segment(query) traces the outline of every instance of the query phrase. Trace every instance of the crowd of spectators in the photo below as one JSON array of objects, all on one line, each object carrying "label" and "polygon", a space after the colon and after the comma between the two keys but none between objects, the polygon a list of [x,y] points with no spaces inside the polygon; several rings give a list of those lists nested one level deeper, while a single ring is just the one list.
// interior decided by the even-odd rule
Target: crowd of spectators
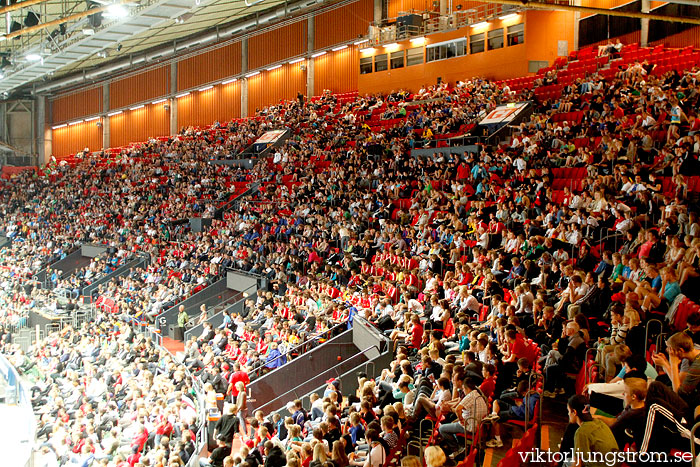
[{"label": "crowd of spectators", "polygon": [[[79,464],[89,458],[107,465],[183,465],[190,457],[193,421],[189,397],[196,382],[213,408],[218,392],[230,399],[217,428],[218,445],[201,464],[222,467],[357,465],[379,467],[427,415],[439,425],[428,465],[437,466],[464,455],[463,435],[479,430],[488,447],[504,446],[504,422],[536,418],[540,399],[572,396],[589,348],[601,366],[601,380],[568,400],[569,424],[560,448],[586,452],[596,445],[599,451],[688,449],[688,434],[698,402],[697,351],[700,317],[694,315],[648,358],[645,325],[650,319],[672,317],[683,297],[698,299],[697,201],[685,185],[697,171],[700,135],[696,135],[697,70],[655,75],[633,64],[610,79],[596,73],[565,88],[559,99],[538,101],[532,117],[522,123],[508,144],[478,147],[476,152],[411,156],[411,149],[429,146],[441,135],[456,132],[496,105],[532,97],[484,79],[425,87],[416,95],[400,92],[341,101],[329,93],[311,101],[297,100],[266,108],[254,119],[204,130],[190,128],[173,137],[129,148],[109,164],[89,155],[76,165],[59,166],[57,174],[44,178],[23,174],[5,183],[2,190],[3,229],[13,240],[2,259],[4,279],[19,288],[42,266],[84,241],[108,244],[125,253],[145,252],[152,263],[107,283],[99,293],[114,298],[117,305],[92,325],[55,334],[26,355],[16,350],[17,367],[43,380],[37,387],[46,455]],[[283,414],[248,413],[245,387],[255,369],[276,370],[291,356],[286,351],[307,338],[320,339],[329,329],[351,322],[355,315],[370,320],[394,341],[395,360],[376,378],[359,375],[359,392],[345,395],[335,380],[310,408],[292,400]],[[179,361],[136,336],[122,316],[148,320],[210,283],[229,266],[266,276],[270,285],[238,315],[227,315],[219,330],[207,323],[202,334],[189,340]],[[293,129],[293,136],[250,170],[206,163],[239,150],[263,131],[283,125]],[[172,234],[172,221],[197,215],[209,217],[235,192],[234,182],[260,182],[256,192],[201,233]],[[564,190],[554,189],[561,168],[583,170]],[[583,118],[568,122],[556,115],[581,110]],[[18,289],[7,301],[25,301],[31,294]]]}]

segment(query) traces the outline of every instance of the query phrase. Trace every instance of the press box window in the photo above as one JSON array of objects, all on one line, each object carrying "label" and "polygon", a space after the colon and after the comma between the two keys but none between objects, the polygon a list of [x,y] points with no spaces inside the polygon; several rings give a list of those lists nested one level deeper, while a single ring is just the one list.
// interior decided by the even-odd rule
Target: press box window
[{"label": "press box window", "polygon": [[466,55],[466,38],[457,40],[433,45],[426,48],[426,61],[428,62],[446,59]]},{"label": "press box window", "polygon": [[366,57],[360,58],[360,74],[367,74],[372,73],[372,57],[370,56],[371,57]]},{"label": "press box window", "polygon": [[391,69],[401,68],[404,67],[404,51],[402,50],[403,51],[393,52],[391,54]]},{"label": "press box window", "polygon": [[524,43],[524,23],[523,23],[507,27],[507,34],[508,46],[518,45]]},{"label": "press box window", "polygon": [[375,56],[374,64],[375,66],[375,72],[386,71],[388,68],[388,54],[382,54]]},{"label": "press box window", "polygon": [[418,65],[423,63],[423,50],[422,46],[417,48],[413,48],[406,51],[406,66]]},{"label": "press box window", "polygon": [[485,33],[480,33],[470,36],[470,53],[473,54],[477,53],[484,52],[485,48]]},{"label": "press box window", "polygon": [[491,50],[503,48],[504,44],[503,39],[503,29],[499,28],[488,32],[488,49]]}]

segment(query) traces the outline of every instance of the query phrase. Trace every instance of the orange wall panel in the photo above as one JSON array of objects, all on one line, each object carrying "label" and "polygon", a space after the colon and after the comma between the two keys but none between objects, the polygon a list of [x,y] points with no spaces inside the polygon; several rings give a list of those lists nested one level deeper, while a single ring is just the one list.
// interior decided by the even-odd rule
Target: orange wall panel
[{"label": "orange wall panel", "polygon": [[307,95],[306,84],[306,72],[301,70],[301,64],[298,63],[293,65],[287,64],[273,71],[266,71],[258,75],[248,79],[248,116],[254,116],[257,109],[276,104],[283,100],[288,100],[295,99],[299,92]]},{"label": "orange wall panel", "polygon": [[169,135],[169,110],[165,110],[164,105],[167,103],[161,103],[157,104],[149,104],[139,109],[133,110],[127,110],[120,114],[110,117],[110,147],[121,147],[133,142],[143,142],[152,137],[165,136]]},{"label": "orange wall panel", "polygon": [[82,117],[93,115],[102,111],[102,86],[59,97],[52,100],[52,122],[55,123],[63,122]]},{"label": "orange wall panel", "polygon": [[88,148],[92,151],[97,151],[103,148],[102,141],[102,127],[97,127],[97,121],[91,121],[52,130],[52,154],[59,160]]},{"label": "orange wall panel", "polygon": [[696,48],[700,48],[700,25],[699,27],[695,27],[653,42],[649,44],[650,46],[665,45],[666,47],[679,48],[685,47],[691,45]]},{"label": "orange wall panel", "polygon": [[203,84],[225,79],[241,72],[241,43],[237,42],[232,44],[207,52],[190,57],[178,62],[177,83],[178,90],[190,89]]},{"label": "orange wall panel", "polygon": [[307,23],[305,19],[286,26],[251,37],[248,41],[248,69],[251,70],[297,55],[299,55],[307,51]]},{"label": "orange wall panel", "polygon": [[525,43],[527,50],[525,56],[519,58],[527,60],[548,61],[550,66],[558,57],[558,40],[564,40],[568,43],[567,56],[574,48],[575,29],[577,25],[574,12],[560,11],[542,11],[530,10],[525,12]]},{"label": "orange wall panel", "polygon": [[358,90],[359,62],[359,52],[357,47],[352,46],[338,52],[331,52],[315,59],[314,72],[315,72],[314,81],[315,88],[312,95],[320,95],[324,89],[328,89],[335,93],[354,91]]},{"label": "orange wall panel", "polygon": [[118,80],[110,84],[110,108],[115,109],[167,95],[170,89],[170,66],[163,66],[161,67]]},{"label": "orange wall panel", "polygon": [[235,82],[224,85],[216,85],[211,89],[199,92],[196,91],[187,96],[178,99],[178,128],[186,127],[190,125],[203,126],[212,124],[216,121],[225,122],[235,118],[239,118],[241,114],[240,105],[241,98],[240,91],[240,82]]},{"label": "orange wall panel", "polygon": [[321,49],[356,38],[361,35],[363,36],[367,35],[369,29],[369,25],[373,20],[373,0],[359,0],[359,1],[319,15],[315,19],[315,26],[314,49]]},{"label": "orange wall panel", "polygon": [[[631,0],[584,0],[581,2],[581,6],[595,8],[608,9],[612,9],[617,8],[631,2]],[[589,13],[581,13],[581,19],[594,15]],[[658,6],[660,5],[652,5],[652,9]],[[654,3],[663,3],[661,2],[651,2]]]}]

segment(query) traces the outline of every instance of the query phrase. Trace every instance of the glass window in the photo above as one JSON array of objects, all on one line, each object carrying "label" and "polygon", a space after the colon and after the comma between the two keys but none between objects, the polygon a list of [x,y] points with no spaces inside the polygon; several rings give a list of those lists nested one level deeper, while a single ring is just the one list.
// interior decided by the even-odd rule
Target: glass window
[{"label": "glass window", "polygon": [[426,50],[426,61],[428,62],[456,57],[466,55],[466,38],[456,40],[429,46]]},{"label": "glass window", "polygon": [[392,52],[391,55],[391,69],[401,68],[404,67],[404,51],[399,51],[397,52]]},{"label": "glass window", "polygon": [[508,46],[518,45],[524,43],[524,23],[523,23],[507,27],[507,36]]},{"label": "glass window", "polygon": [[503,48],[504,44],[503,37],[503,29],[499,28],[488,32],[488,49],[491,50]]},{"label": "glass window", "polygon": [[406,66],[410,66],[424,63],[423,62],[423,47],[418,47],[416,48],[411,48],[406,51]]},{"label": "glass window", "polygon": [[470,53],[473,54],[483,52],[485,49],[485,33],[481,33],[470,36]]},{"label": "glass window", "polygon": [[376,55],[374,58],[375,72],[386,71],[388,68],[388,54],[379,54],[381,55]]},{"label": "glass window", "polygon": [[372,72],[372,58],[371,56],[369,57],[364,57],[360,58],[360,74],[367,74]]}]

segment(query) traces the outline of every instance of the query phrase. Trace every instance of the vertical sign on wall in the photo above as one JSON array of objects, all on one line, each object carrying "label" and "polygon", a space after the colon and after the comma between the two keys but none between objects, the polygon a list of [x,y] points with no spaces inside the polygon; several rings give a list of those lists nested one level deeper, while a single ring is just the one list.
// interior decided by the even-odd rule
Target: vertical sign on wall
[{"label": "vertical sign on wall", "polygon": [[564,57],[568,56],[568,41],[566,40],[559,40],[558,43],[557,51],[557,55],[560,57]]}]

